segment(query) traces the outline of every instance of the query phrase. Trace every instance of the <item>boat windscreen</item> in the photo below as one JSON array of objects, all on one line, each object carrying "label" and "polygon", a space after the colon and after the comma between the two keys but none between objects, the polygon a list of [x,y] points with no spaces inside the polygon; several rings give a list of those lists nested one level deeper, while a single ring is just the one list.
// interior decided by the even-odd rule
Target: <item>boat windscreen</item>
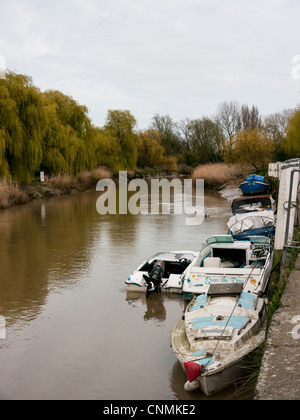
[{"label": "boat windscreen", "polygon": [[209,245],[211,245],[215,243],[234,243],[234,241],[231,235],[218,235],[210,237],[203,243],[203,244],[200,250],[200,252],[204,249]]},{"label": "boat windscreen", "polygon": [[249,237],[251,244],[256,245],[270,245],[270,238],[269,238],[265,236],[251,236],[253,237]]},{"label": "boat windscreen", "polygon": [[177,251],[179,252],[159,252],[155,254],[148,260],[150,263],[155,260],[174,261],[178,261],[182,259],[188,259],[192,260],[195,258],[195,254],[191,253],[193,252]]}]

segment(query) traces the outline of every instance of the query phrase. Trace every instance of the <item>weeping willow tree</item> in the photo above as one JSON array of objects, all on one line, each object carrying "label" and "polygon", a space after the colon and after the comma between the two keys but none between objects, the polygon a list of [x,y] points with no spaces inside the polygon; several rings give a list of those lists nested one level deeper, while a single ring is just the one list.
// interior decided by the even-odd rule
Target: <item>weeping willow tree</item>
[{"label": "weeping willow tree", "polygon": [[94,153],[87,150],[91,143],[90,139],[92,127],[87,108],[79,104],[72,98],[58,91],[48,91],[44,93],[34,86],[30,77],[8,72],[5,80],[0,79],[0,177],[19,181],[27,184],[40,168],[51,174],[63,173],[76,175],[85,168],[89,169],[98,163],[90,158]]},{"label": "weeping willow tree", "polygon": [[48,173],[55,173],[53,174],[63,173],[67,171],[67,165],[64,157],[62,153],[63,148],[67,145],[68,129],[60,123],[57,117],[56,108],[56,104],[52,102],[45,96],[44,100],[44,104],[46,119],[47,122],[43,140],[43,153],[42,168]]},{"label": "weeping willow tree", "polygon": [[[6,155],[8,164],[13,177],[22,182],[29,182],[33,174],[39,167],[42,160],[42,140],[45,129],[46,122],[42,99],[42,95],[39,89],[34,86],[30,77],[22,75],[17,75],[11,72],[7,74],[5,82],[10,98],[14,103],[15,110],[10,115],[15,127],[10,138],[11,144],[8,144]],[[5,124],[7,127],[7,121],[5,120]]]},{"label": "weeping willow tree", "polygon": [[94,127],[93,128],[90,135],[87,141],[89,157],[92,168],[98,166],[107,166],[115,173],[125,168],[122,163],[120,157],[122,153],[121,147],[118,138],[107,133],[107,131],[102,128]]},{"label": "weeping willow tree", "polygon": [[1,108],[0,117],[0,176],[3,178],[10,179],[13,171],[15,172],[22,157],[23,147],[22,138],[23,140],[23,130],[18,115],[18,111],[16,103],[10,96],[7,82],[0,79],[0,110]]},{"label": "weeping willow tree", "polygon": [[33,85],[32,79],[28,76],[8,72],[5,80],[0,78],[0,177],[28,184],[41,168],[48,174],[66,174],[75,175],[86,169],[91,170],[100,165],[109,166],[114,172],[124,169],[135,169],[137,158],[137,152],[140,139],[135,131],[136,121],[129,111],[112,110],[108,111],[106,125],[102,128],[93,126],[89,117],[87,107],[79,104],[71,97],[56,90],[41,91]]},{"label": "weeping willow tree", "polygon": [[87,138],[91,135],[92,127],[91,122],[87,114],[88,112],[87,108],[78,104],[74,99],[58,91],[48,91],[44,93],[47,118],[47,130],[44,143],[44,163],[46,170],[56,173],[58,172],[76,175],[84,169],[91,169],[91,165],[97,162],[91,162],[88,150]]},{"label": "weeping willow tree", "polygon": [[120,164],[123,169],[135,169],[137,160],[138,151],[138,147],[140,144],[140,140],[139,136],[135,132],[135,128],[137,123],[133,115],[127,110],[109,110],[104,128],[105,133],[106,133],[112,138],[114,138],[117,144],[117,148],[119,148],[121,152],[119,156]]},{"label": "weeping willow tree", "polygon": [[31,175],[39,166],[42,159],[42,151],[41,142],[43,133],[45,126],[45,119],[40,92],[33,86],[30,77],[8,73],[5,80],[0,80],[0,124],[1,150],[0,154],[1,164],[1,168],[0,172],[2,177],[16,179],[22,182],[26,182],[30,181]]}]

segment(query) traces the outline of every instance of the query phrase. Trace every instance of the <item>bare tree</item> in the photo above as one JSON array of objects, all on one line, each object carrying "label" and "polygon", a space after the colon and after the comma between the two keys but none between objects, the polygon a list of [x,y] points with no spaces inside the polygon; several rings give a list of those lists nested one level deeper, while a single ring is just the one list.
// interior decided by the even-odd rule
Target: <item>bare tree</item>
[{"label": "bare tree", "polygon": [[279,144],[286,135],[286,133],[290,120],[295,113],[296,110],[291,109],[285,110],[280,113],[280,112],[275,113],[265,117],[263,127],[264,131],[268,134],[268,136],[272,138],[276,144]]},{"label": "bare tree", "polygon": [[262,120],[259,112],[258,107],[253,105],[251,109],[250,109],[248,105],[244,104],[241,108],[241,118],[242,128],[245,130],[261,129],[262,127]]},{"label": "bare tree", "polygon": [[162,145],[165,149],[166,155],[171,155],[180,152],[181,146],[179,138],[177,136],[176,129],[176,125],[172,119],[169,115],[161,116],[159,114],[155,114],[150,125],[150,129],[154,129],[161,133],[162,137],[162,142],[161,140]]},{"label": "bare tree", "polygon": [[179,126],[183,135],[185,147],[193,156],[196,162],[199,163],[215,162],[218,158],[219,148],[221,142],[223,138],[221,128],[213,121],[207,117],[203,117],[200,119],[191,120],[187,119],[180,122]]},{"label": "bare tree", "polygon": [[225,138],[230,141],[231,141],[238,131],[240,131],[242,127],[240,106],[237,101],[231,101],[229,102],[225,101],[218,106],[217,111],[215,118],[216,122],[222,130]]},{"label": "bare tree", "polygon": [[274,143],[274,147],[275,159],[284,160],[288,157],[286,152],[285,143],[288,127],[291,119],[295,114],[295,109],[290,109],[278,112],[265,117],[263,125],[263,129],[266,134],[272,139]]}]

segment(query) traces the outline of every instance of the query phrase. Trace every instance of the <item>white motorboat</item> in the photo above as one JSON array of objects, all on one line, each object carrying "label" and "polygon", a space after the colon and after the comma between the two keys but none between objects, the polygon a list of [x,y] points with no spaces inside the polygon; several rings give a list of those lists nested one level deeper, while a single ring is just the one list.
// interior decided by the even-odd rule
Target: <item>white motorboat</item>
[{"label": "white motorboat", "polygon": [[171,343],[172,349],[185,372],[188,379],[184,386],[186,391],[192,391],[199,389],[207,395],[211,395],[218,392],[231,385],[246,374],[247,356],[265,341],[266,316],[267,312],[264,297],[259,293],[252,292],[254,287],[250,287],[252,291],[246,291],[248,286],[241,283],[231,283],[223,284],[219,283],[210,285],[206,293],[195,297],[189,304],[183,317],[178,320],[171,333]]},{"label": "white motorboat", "polygon": [[190,300],[192,296],[207,293],[208,289],[211,284],[221,284],[240,283],[245,285],[246,289],[254,293],[265,289],[272,269],[272,258],[273,254],[270,239],[265,236],[250,236],[246,239],[240,240],[233,239],[232,235],[215,235],[207,239],[203,244],[197,256],[187,269],[184,275],[182,289],[185,299]]},{"label": "white motorboat", "polygon": [[128,292],[146,292],[148,296],[150,292],[161,292],[182,293],[182,279],[186,270],[196,257],[198,252],[190,251],[171,251],[169,252],[161,252],[157,253],[144,262],[134,271],[133,271],[125,282],[126,286]]},{"label": "white motorboat", "polygon": [[187,270],[184,281],[183,288],[184,293],[193,297],[187,308],[183,317],[178,320],[171,332],[171,346],[186,374],[188,379],[185,385],[186,390],[190,391],[200,388],[207,396],[217,392],[230,385],[245,373],[245,360],[249,354],[264,342],[267,310],[264,297],[271,271],[272,263],[272,252],[270,239],[266,237],[251,237],[247,240],[236,241],[229,235],[211,237],[206,240],[197,257]]}]

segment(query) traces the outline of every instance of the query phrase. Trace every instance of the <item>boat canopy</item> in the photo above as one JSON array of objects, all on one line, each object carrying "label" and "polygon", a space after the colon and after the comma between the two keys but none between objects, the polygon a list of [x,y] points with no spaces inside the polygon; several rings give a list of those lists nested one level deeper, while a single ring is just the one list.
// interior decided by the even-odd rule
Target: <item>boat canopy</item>
[{"label": "boat canopy", "polygon": [[265,210],[266,211],[255,211],[251,213],[246,213],[236,214],[231,217],[228,222],[227,225],[229,229],[231,234],[240,234],[248,231],[251,229],[267,228],[265,227],[275,226],[276,221],[275,220],[274,212],[270,210],[269,211]]},{"label": "boat canopy", "polygon": [[258,175],[256,174],[252,174],[248,176],[247,175],[246,180],[247,182],[251,181],[258,182],[265,182],[264,177],[265,176]]}]

